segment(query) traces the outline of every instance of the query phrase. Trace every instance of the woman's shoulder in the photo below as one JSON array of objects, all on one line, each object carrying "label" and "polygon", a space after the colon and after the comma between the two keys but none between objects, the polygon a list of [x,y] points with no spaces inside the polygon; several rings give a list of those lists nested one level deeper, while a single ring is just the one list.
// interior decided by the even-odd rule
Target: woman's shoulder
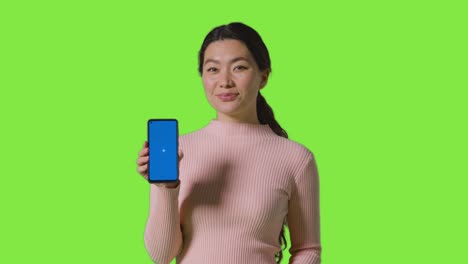
[{"label": "woman's shoulder", "polygon": [[289,138],[279,137],[278,136],[277,142],[282,145],[282,148],[300,155],[303,156],[308,156],[313,155],[312,151],[305,145],[298,141]]},{"label": "woman's shoulder", "polygon": [[279,136],[267,143],[268,147],[266,153],[270,153],[268,154],[271,155],[271,160],[278,162],[284,166],[288,167],[290,172],[294,173],[308,161],[311,159],[314,159],[314,155],[312,151],[304,144],[296,140]]}]

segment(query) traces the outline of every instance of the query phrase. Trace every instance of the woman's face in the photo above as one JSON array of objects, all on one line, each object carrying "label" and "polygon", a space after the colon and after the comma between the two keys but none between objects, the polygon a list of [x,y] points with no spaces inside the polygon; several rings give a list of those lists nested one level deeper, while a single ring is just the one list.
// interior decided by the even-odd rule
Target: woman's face
[{"label": "woman's face", "polygon": [[[258,90],[265,86],[268,78],[268,71],[260,72],[254,60],[247,47],[241,41],[229,39],[212,42],[206,49],[204,56],[202,78],[207,98],[210,104],[217,110],[218,120],[241,122],[258,123],[256,108],[256,101]],[[232,100],[222,100],[218,95],[222,93],[233,93],[238,95]]]}]

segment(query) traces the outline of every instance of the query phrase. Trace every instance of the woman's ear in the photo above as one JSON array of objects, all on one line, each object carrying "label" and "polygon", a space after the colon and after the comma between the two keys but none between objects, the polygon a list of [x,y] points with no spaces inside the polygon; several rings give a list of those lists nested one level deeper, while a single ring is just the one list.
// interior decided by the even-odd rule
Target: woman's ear
[{"label": "woman's ear", "polygon": [[262,89],[267,83],[270,72],[270,71],[271,70],[267,69],[265,70],[264,70],[261,77],[261,81],[260,84],[259,89]]}]

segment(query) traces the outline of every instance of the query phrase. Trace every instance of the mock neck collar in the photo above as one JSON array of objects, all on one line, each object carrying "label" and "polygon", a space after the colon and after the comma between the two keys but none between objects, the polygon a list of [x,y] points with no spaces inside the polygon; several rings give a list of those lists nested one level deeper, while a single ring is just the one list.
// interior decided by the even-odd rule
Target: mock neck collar
[{"label": "mock neck collar", "polygon": [[233,136],[259,136],[263,137],[268,136],[277,135],[270,127],[268,124],[239,123],[221,121],[216,119],[211,119],[208,124],[204,128],[204,130],[211,135],[232,137]]}]

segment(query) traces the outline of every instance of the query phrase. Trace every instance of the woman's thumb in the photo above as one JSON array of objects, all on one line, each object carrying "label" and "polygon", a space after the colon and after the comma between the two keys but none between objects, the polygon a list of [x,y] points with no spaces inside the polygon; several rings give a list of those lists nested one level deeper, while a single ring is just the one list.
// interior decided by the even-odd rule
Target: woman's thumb
[{"label": "woman's thumb", "polygon": [[178,154],[181,160],[183,157],[183,153],[182,149],[179,148],[178,150]]}]

